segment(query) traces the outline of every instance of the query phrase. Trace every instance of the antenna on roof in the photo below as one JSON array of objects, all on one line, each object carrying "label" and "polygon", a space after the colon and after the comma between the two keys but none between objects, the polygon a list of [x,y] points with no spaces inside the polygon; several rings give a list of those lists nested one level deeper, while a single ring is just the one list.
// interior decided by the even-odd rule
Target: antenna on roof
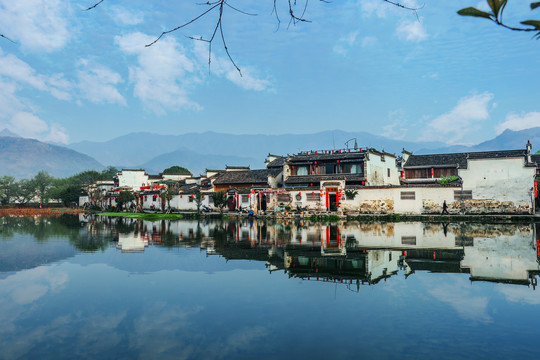
[{"label": "antenna on roof", "polygon": [[348,140],[344,143],[346,146],[348,150],[349,148],[349,142],[353,140],[354,140],[354,150],[358,150],[357,138],[352,138]]}]

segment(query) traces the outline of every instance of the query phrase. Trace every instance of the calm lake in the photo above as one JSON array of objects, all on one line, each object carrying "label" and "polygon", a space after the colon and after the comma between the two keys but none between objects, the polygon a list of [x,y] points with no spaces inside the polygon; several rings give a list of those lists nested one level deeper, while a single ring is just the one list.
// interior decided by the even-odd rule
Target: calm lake
[{"label": "calm lake", "polygon": [[52,218],[0,218],[0,359],[330,359],[362,358],[371,359],[495,359],[540,359],[540,290],[536,288],[540,268],[537,232],[534,225],[390,223],[386,224],[277,222],[271,221],[165,221],[151,222],[117,218],[87,217],[81,215]]}]

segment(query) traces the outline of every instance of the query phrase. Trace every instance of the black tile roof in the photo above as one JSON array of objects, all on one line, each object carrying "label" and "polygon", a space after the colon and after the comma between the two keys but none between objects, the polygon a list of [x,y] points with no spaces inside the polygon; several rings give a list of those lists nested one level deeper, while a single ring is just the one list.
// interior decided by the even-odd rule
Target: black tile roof
[{"label": "black tile roof", "polygon": [[459,153],[439,154],[417,155],[411,155],[407,160],[403,167],[404,168],[439,166],[456,167],[466,169],[467,167],[467,159],[493,159],[502,158],[525,157],[528,152],[524,149],[522,150],[515,150],[493,151],[481,152]]},{"label": "black tile roof", "polygon": [[260,170],[238,171],[232,171],[226,172],[220,175],[214,182],[214,184],[268,184],[268,176],[275,176],[279,174],[279,170],[262,169]]},{"label": "black tile roof", "polygon": [[267,169],[282,169],[286,159],[285,157],[281,157],[272,161],[266,165]]},{"label": "black tile roof", "polygon": [[324,154],[317,154],[313,153],[307,154],[301,154],[290,156],[287,160],[287,164],[296,163],[300,163],[313,161],[336,160],[364,160],[366,151],[360,151],[362,152],[356,151],[358,152],[348,152]]}]

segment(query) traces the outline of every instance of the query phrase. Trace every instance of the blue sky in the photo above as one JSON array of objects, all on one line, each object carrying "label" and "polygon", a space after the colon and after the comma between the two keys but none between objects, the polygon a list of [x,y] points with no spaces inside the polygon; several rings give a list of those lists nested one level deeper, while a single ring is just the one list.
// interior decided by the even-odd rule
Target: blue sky
[{"label": "blue sky", "polygon": [[[531,39],[531,33],[518,33],[498,28],[486,20],[460,17],[455,12],[468,5],[486,9],[485,0],[425,1],[407,0],[402,3],[411,6],[425,5],[416,14],[377,0],[336,1],[329,3],[310,1],[305,16],[310,22],[288,27],[286,0],[277,0],[278,12],[282,20],[280,28],[272,11],[272,0],[229,0],[230,5],[258,16],[246,16],[226,7],[222,27],[231,54],[243,73],[241,78],[227,58],[219,39],[214,42],[210,71],[206,43],[191,40],[186,36],[209,36],[218,17],[215,12],[186,28],[168,35],[151,47],[144,47],[164,31],[186,22],[206,9],[195,1],[106,0],[92,11],[81,11],[94,1],[30,0],[0,0],[0,33],[15,41],[0,40],[0,129],[5,127],[23,136],[65,144],[84,140],[103,141],[135,131],[149,131],[162,134],[214,131],[239,134],[313,133],[324,130],[364,131],[411,141],[440,141],[450,144],[473,144],[492,138],[506,128],[519,130],[540,125],[539,78],[540,41]],[[529,1],[511,0],[504,19],[514,25],[523,20],[540,18],[540,10],[529,11]]]}]

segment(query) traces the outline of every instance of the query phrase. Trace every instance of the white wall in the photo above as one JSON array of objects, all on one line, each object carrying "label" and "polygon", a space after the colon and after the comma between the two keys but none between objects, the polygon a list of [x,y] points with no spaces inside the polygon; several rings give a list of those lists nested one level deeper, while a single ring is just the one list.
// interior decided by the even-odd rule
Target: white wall
[{"label": "white wall", "polygon": [[[388,185],[399,185],[399,173],[397,168],[396,159],[394,156],[386,155],[382,156],[374,153],[369,153],[369,160],[366,161],[366,176],[368,184],[373,186]],[[390,171],[390,176],[388,176],[388,168]]]},{"label": "white wall", "polygon": [[140,187],[146,185],[150,185],[148,180],[148,176],[144,170],[122,170],[118,175],[119,187],[130,187],[138,191]]},{"label": "white wall", "polygon": [[506,159],[468,159],[468,169],[459,169],[459,174],[463,180],[463,186],[464,190],[472,190],[473,195],[473,199],[494,199],[500,201],[509,201],[513,202],[517,205],[531,205],[531,191],[534,185],[534,179],[536,172],[536,167],[524,167],[524,158],[510,158]]}]

